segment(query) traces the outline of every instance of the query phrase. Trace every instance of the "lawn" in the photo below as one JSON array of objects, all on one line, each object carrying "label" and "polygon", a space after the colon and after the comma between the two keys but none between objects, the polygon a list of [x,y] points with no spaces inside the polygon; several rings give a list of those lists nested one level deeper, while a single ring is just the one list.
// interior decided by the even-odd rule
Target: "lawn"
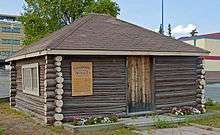
[{"label": "lawn", "polygon": [[[47,126],[38,122],[32,118],[33,116],[29,114],[25,114],[21,112],[16,111],[15,109],[11,109],[8,103],[6,102],[0,101],[0,135],[9,135],[13,134],[20,135],[30,135],[28,134],[37,135],[42,135],[46,134],[53,135],[87,135],[88,133],[88,132],[80,133],[73,133],[67,130],[62,127]],[[220,103],[210,103],[212,104],[207,104],[207,108],[208,112],[214,112],[215,114],[213,115],[204,117],[200,119],[187,119],[184,123],[178,124],[170,124],[163,121],[158,121],[156,126],[154,127],[161,128],[170,128],[170,126],[173,128],[177,127],[182,126],[185,124],[188,125],[189,123],[193,123],[210,126],[218,128],[220,128]],[[111,130],[105,130],[90,132],[89,133],[90,135],[134,135],[136,134],[132,131],[136,129],[135,128],[131,128],[119,127],[118,128]]]},{"label": "lawn", "polygon": [[212,100],[208,100],[208,102],[206,104],[206,108],[208,113],[214,113],[213,115],[204,117],[201,118],[196,120],[194,119],[189,119],[185,121],[188,123],[194,123],[202,125],[211,126],[211,127],[220,128],[220,103],[211,101]]},{"label": "lawn", "polygon": [[[22,113],[10,108],[9,104],[6,102],[0,101],[0,135],[31,135],[29,134],[36,135],[46,135],[44,134],[51,135],[87,135],[88,133],[73,133],[69,131],[64,129],[64,127],[44,126],[46,125],[41,124],[35,120],[34,121],[31,115]],[[131,128],[117,127],[119,128],[117,128],[113,130],[104,130],[92,132],[89,133],[91,135],[135,135]]]}]

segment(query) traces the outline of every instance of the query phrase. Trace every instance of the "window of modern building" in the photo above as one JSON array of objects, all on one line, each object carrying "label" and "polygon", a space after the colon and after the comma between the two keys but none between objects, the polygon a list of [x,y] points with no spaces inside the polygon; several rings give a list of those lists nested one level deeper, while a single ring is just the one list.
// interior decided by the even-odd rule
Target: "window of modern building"
[{"label": "window of modern building", "polygon": [[3,44],[7,44],[20,45],[20,40],[6,39],[2,39],[1,41],[0,39],[0,43]]},{"label": "window of modern building", "polygon": [[21,29],[17,27],[2,27],[1,30],[3,32],[9,32],[16,33],[20,33]]}]

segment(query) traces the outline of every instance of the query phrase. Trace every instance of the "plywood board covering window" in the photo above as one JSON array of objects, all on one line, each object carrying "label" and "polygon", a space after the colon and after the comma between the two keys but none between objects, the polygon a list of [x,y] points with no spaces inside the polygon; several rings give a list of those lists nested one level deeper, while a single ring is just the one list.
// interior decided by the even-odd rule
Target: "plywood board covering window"
[{"label": "plywood board covering window", "polygon": [[39,96],[39,78],[38,63],[33,63],[35,64],[27,64],[22,66],[22,88],[24,93],[35,95]]},{"label": "plywood board covering window", "polygon": [[72,68],[72,96],[85,96],[92,95],[93,93],[93,85],[92,68],[92,62],[72,62],[71,66]]}]

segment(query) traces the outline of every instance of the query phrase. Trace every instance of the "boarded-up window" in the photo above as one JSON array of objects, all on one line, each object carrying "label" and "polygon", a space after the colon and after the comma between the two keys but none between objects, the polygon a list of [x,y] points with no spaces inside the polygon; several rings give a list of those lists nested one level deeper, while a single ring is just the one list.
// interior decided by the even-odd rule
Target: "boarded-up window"
[{"label": "boarded-up window", "polygon": [[81,96],[92,95],[93,93],[93,86],[92,69],[92,62],[72,62],[71,67],[72,65],[72,96]]},{"label": "boarded-up window", "polygon": [[38,67],[38,63],[33,63],[35,64],[31,64],[23,65],[22,68],[22,88],[24,93],[26,93],[39,96],[39,78]]}]

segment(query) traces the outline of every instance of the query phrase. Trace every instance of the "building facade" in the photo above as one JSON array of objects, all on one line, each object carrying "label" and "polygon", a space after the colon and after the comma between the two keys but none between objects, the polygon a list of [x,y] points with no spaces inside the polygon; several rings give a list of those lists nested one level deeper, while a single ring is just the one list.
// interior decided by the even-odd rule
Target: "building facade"
[{"label": "building facade", "polygon": [[212,33],[214,34],[197,35],[199,36],[189,37],[184,37],[180,38],[180,40],[192,45],[195,46],[205,49],[209,51],[211,51],[210,52],[209,56],[205,56],[203,57],[204,61],[203,61],[205,69],[207,73],[206,72],[207,83],[219,83],[220,81],[220,44],[220,33]]},{"label": "building facade", "polygon": [[8,15],[0,14],[0,60],[3,60],[9,56],[13,55],[17,51],[21,48],[22,40],[24,37],[24,31],[23,33],[21,22],[20,22],[16,20],[17,16],[13,15]]}]

